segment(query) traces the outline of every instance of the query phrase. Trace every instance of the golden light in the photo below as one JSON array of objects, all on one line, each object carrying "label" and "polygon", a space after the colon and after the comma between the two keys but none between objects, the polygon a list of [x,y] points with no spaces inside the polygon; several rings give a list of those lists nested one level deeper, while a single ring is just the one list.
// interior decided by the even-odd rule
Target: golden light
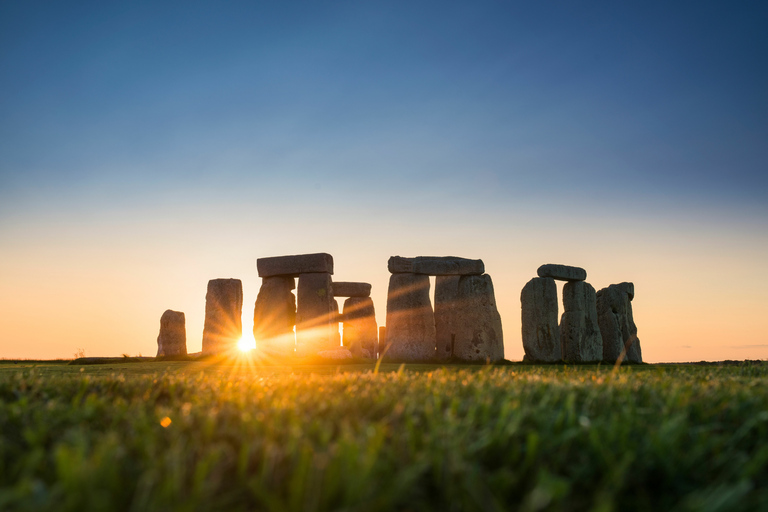
[{"label": "golden light", "polygon": [[243,352],[247,352],[256,348],[256,343],[253,335],[249,335],[245,334],[237,343],[238,349]]}]

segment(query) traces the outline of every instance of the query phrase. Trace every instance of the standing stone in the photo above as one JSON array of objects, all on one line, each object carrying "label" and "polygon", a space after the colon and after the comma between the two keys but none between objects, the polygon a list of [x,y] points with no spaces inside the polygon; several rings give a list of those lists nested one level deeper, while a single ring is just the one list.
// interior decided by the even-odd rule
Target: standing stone
[{"label": "standing stone", "polygon": [[623,352],[626,351],[623,360],[631,362],[642,363],[642,356],[640,342],[637,336],[637,328],[633,319],[631,301],[634,296],[634,287],[632,283],[622,283],[609,286],[597,292],[597,310],[599,327],[603,341],[603,361],[614,363],[621,357]]},{"label": "standing stone", "polygon": [[373,301],[370,297],[351,297],[345,300],[343,308],[343,344],[357,357],[364,357],[375,358],[378,341],[378,332]]},{"label": "standing stone", "polygon": [[549,277],[557,280],[572,281],[582,281],[586,279],[587,274],[585,269],[578,267],[555,264],[545,264],[538,268],[537,273],[539,277]]},{"label": "standing stone", "polygon": [[387,359],[405,362],[419,362],[430,361],[435,358],[436,337],[434,315],[431,304],[429,294],[430,283],[429,276],[404,273],[391,274],[389,283],[386,318],[388,351],[386,355]]},{"label": "standing stone", "polygon": [[565,362],[596,362],[602,360],[603,352],[602,338],[599,327],[596,306],[596,293],[594,287],[584,281],[572,281],[565,284],[563,288],[563,302],[564,310],[560,324],[561,344]]},{"label": "standing stone", "polygon": [[331,273],[306,273],[299,276],[297,291],[296,336],[296,354],[301,357],[316,355],[321,351],[336,349],[340,348],[337,317],[337,308],[332,294]]},{"label": "standing stone", "polygon": [[386,349],[387,345],[386,334],[386,326],[380,326],[379,329],[378,345],[376,357],[377,359],[380,358]]},{"label": "standing stone", "polygon": [[492,280],[488,274],[461,276],[458,283],[457,305],[453,327],[456,330],[453,357],[462,361],[486,361],[495,362],[504,359],[503,335],[500,315],[497,310]]},{"label": "standing stone", "polygon": [[157,357],[187,355],[186,340],[185,317],[185,313],[170,310],[166,310],[161,317],[160,322],[160,331],[157,339],[158,347]]},{"label": "standing stone", "polygon": [[562,357],[558,319],[558,311],[557,288],[553,278],[532,278],[524,287],[521,293],[522,317],[522,338],[526,361],[541,362],[553,362],[560,361]]},{"label": "standing stone", "polygon": [[293,355],[295,346],[295,339],[294,328],[296,316],[296,300],[292,291],[295,287],[295,281],[294,277],[276,276],[263,278],[254,309],[254,320],[253,335],[259,349],[271,354],[284,356]]},{"label": "standing stone", "polygon": [[202,353],[207,354],[213,354],[224,353],[236,350],[238,341],[242,338],[242,323],[241,319],[243,299],[242,282],[237,279],[215,279],[209,281],[206,297],[205,319],[202,346]]},{"label": "standing stone", "polygon": [[457,317],[457,307],[459,284],[460,276],[437,276],[435,284],[435,302],[434,307],[436,338],[436,358],[441,361],[446,361],[454,358],[455,342],[457,330],[455,325],[455,321]]}]

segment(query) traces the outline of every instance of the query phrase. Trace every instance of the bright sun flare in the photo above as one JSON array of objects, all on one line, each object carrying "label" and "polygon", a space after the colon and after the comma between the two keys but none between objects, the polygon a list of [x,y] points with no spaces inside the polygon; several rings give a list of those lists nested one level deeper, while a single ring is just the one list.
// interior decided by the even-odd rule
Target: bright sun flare
[{"label": "bright sun flare", "polygon": [[245,352],[255,349],[256,347],[255,339],[251,336],[244,335],[238,342],[237,345],[239,350]]}]

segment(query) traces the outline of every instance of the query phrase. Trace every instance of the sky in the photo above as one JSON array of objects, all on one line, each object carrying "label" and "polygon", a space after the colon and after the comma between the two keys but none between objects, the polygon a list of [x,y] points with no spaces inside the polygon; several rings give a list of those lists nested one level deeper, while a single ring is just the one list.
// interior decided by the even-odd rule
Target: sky
[{"label": "sky", "polygon": [[188,351],[200,351],[207,280],[239,277],[244,287],[243,329],[249,332],[259,285],[256,258],[326,251],[335,257],[335,281],[370,281],[379,324],[385,324],[389,256],[450,255],[483,259],[494,284],[508,360],[521,360],[520,290],[543,262],[582,266],[596,290],[623,281],[635,282],[634,316],[646,362],[768,358],[768,338],[764,326],[768,302],[768,6],[761,2],[123,2],[21,2],[0,2],[0,358],[68,358],[81,349],[89,356],[155,354],[160,315],[168,308],[186,312]]}]

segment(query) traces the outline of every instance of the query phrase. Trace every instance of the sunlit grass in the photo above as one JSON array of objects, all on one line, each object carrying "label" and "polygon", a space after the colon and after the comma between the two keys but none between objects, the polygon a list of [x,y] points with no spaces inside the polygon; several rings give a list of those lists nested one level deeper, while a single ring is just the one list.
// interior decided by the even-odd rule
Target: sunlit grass
[{"label": "sunlit grass", "polygon": [[420,372],[383,364],[379,372],[340,371],[345,367],[260,367],[249,354],[218,361],[176,361],[92,367],[55,366],[15,369],[10,365],[0,366],[0,510],[668,510],[763,510],[768,502],[768,366],[710,367],[542,367],[530,366],[443,368],[433,365],[414,365]]}]

